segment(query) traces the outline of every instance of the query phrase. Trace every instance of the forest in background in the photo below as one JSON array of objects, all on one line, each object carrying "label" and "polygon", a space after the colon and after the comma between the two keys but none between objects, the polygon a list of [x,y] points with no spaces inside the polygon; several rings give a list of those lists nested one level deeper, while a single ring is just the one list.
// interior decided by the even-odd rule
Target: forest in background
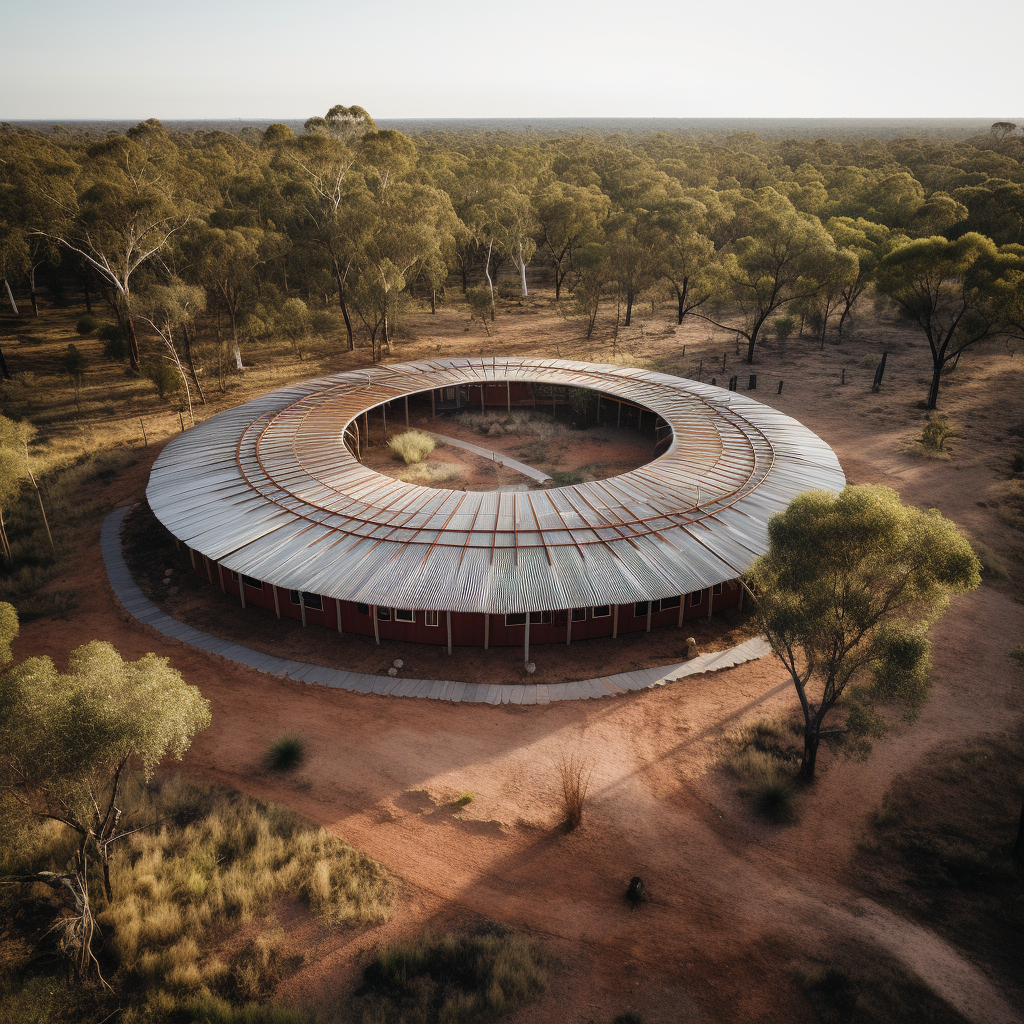
[{"label": "forest in background", "polygon": [[[12,310],[19,297],[34,309],[41,279],[58,298],[73,291],[103,303],[115,322],[105,326],[108,354],[170,390],[244,372],[246,348],[264,337],[333,336],[336,309],[344,326],[336,343],[348,350],[364,344],[375,361],[399,349],[404,313],[411,297],[427,297],[432,305],[460,293],[480,320],[494,319],[496,294],[526,296],[533,281],[553,286],[556,304],[590,337],[600,310],[614,303],[617,323],[629,326],[637,301],[672,301],[679,324],[688,315],[737,333],[751,363],[765,330],[841,332],[866,294],[887,303],[924,332],[933,353],[933,374],[926,405],[936,407],[941,371],[979,340],[1019,337],[1024,329],[1024,133],[1013,122],[996,122],[987,133],[960,142],[946,139],[766,140],[748,131],[703,144],[672,134],[542,137],[442,131],[412,137],[378,126],[363,108],[337,106],[296,131],[281,123],[260,130],[171,132],[154,119],[120,132],[31,131],[7,125],[0,132],[0,268]],[[196,339],[205,344],[207,366],[196,355]]]}]

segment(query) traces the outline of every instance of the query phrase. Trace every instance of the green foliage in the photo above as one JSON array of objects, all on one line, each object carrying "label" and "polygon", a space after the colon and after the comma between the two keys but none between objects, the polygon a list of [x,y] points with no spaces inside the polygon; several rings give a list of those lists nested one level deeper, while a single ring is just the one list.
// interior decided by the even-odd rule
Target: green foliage
[{"label": "green foliage", "polygon": [[411,430],[389,439],[388,445],[394,457],[408,465],[412,465],[423,462],[434,450],[436,446],[436,440],[430,435],[418,430]]},{"label": "green foliage", "polygon": [[0,602],[0,670],[13,660],[12,645],[19,632],[19,624],[17,614],[14,607],[6,602]]},{"label": "green foliage", "polygon": [[1019,666],[1024,667],[1024,644],[1018,644],[1009,650],[1009,657],[1016,662]]},{"label": "green foliage", "polygon": [[175,395],[184,389],[185,383],[183,378],[176,365],[168,359],[160,356],[152,355],[143,358],[141,364],[142,373],[155,387],[161,399]]},{"label": "green foliage", "polygon": [[115,362],[123,362],[129,359],[129,346],[127,329],[123,325],[116,323],[105,323],[100,326],[96,333],[99,339],[105,342],[103,350],[104,357]]},{"label": "green foliage", "polygon": [[81,336],[87,336],[93,334],[100,327],[102,322],[90,313],[76,320],[76,332]]},{"label": "green foliage", "polygon": [[462,807],[466,806],[472,802],[474,798],[474,794],[469,791],[465,791],[453,801],[453,806]]},{"label": "green foliage", "polygon": [[776,317],[772,323],[775,335],[781,342],[785,342],[788,338],[792,336],[797,327],[797,318],[788,314],[782,316]]},{"label": "green foliage", "polygon": [[85,357],[73,343],[69,343],[61,361],[64,372],[78,384],[81,380],[84,374],[86,363]]},{"label": "green foliage", "polygon": [[303,763],[306,753],[306,741],[300,736],[296,734],[287,734],[279,737],[273,741],[265,757],[265,763],[268,769],[279,772],[285,772],[293,770]]},{"label": "green foliage", "polygon": [[910,715],[919,708],[927,689],[927,629],[946,609],[950,594],[972,590],[980,584],[980,563],[957,527],[934,510],[926,512],[903,506],[895,492],[883,487],[847,486],[839,495],[821,491],[807,491],[769,521],[769,552],[756,561],[748,578],[757,596],[756,613],[761,627],[788,670],[800,696],[807,729],[803,778],[813,774],[813,758],[822,721],[854,680],[867,677],[858,691],[859,704],[897,703]]},{"label": "green foliage", "polygon": [[944,416],[938,415],[929,418],[922,431],[921,442],[932,451],[941,452],[945,450],[945,442],[951,434],[952,430]]},{"label": "green foliage", "polygon": [[485,322],[494,319],[494,312],[491,293],[488,287],[483,285],[468,288],[466,292],[466,300],[472,315]]},{"label": "green foliage", "polygon": [[491,925],[472,933],[447,933],[439,936],[427,935],[411,943],[385,946],[365,971],[363,1022],[394,1024],[404,1021],[420,1024],[460,1024],[501,1017],[536,999],[546,986],[546,976],[536,944],[499,925]]}]

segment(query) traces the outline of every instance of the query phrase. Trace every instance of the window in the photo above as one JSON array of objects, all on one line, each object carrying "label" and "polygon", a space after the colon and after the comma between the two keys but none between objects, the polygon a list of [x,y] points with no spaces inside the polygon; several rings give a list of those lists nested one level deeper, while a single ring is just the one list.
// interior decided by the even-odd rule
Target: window
[{"label": "window", "polygon": [[637,602],[634,606],[634,617],[646,617],[648,613],[648,608],[651,607],[651,602]]},{"label": "window", "polygon": [[719,583],[714,585],[712,589],[712,592],[714,596],[722,595],[723,591],[723,584]]},{"label": "window", "polygon": [[444,401],[455,401],[455,388],[446,388],[444,391]]},{"label": "window", "polygon": [[596,619],[597,618],[609,617],[611,614],[610,606],[605,605],[603,606],[594,606],[592,610],[592,617]]},{"label": "window", "polygon": [[263,590],[263,582],[247,575],[243,575],[242,579],[245,585],[258,590]]},{"label": "window", "polygon": [[369,615],[369,605],[362,603],[356,603],[356,609],[357,613],[363,615]]},{"label": "window", "polygon": [[395,620],[403,622],[415,622],[415,611],[404,609],[395,609]]},{"label": "window", "polygon": [[700,606],[703,602],[703,590],[689,595],[689,604],[690,608]]},{"label": "window", "polygon": [[530,620],[531,624],[550,624],[551,620],[551,611],[535,611],[530,613]]},{"label": "window", "polygon": [[377,619],[381,621],[390,621],[392,616],[390,608],[378,607],[377,610]]},{"label": "window", "polygon": [[307,609],[322,610],[323,606],[322,595],[304,592],[303,591],[301,603],[298,590],[290,590],[290,602],[295,605],[303,604]]},{"label": "window", "polygon": [[437,627],[439,624],[439,612],[435,610],[433,611],[428,610],[424,612],[424,624],[429,627]]},{"label": "window", "polygon": [[681,601],[679,596],[660,599],[658,610],[664,611],[670,609],[674,609],[679,608]]},{"label": "window", "polygon": [[574,608],[572,611],[572,622],[585,621],[587,617],[587,608]]},{"label": "window", "polygon": [[524,613],[505,614],[505,623],[506,627],[511,626],[518,626],[525,625],[526,621],[526,614]]}]

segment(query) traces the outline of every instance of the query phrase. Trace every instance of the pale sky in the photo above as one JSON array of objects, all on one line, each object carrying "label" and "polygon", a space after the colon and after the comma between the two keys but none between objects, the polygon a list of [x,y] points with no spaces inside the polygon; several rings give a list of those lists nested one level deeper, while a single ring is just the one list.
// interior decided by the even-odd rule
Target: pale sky
[{"label": "pale sky", "polygon": [[0,120],[35,119],[253,118],[304,119],[338,103],[363,106],[376,118],[441,117],[1006,117],[1024,111],[1024,91],[1014,44],[1024,27],[1024,6],[1014,0],[853,0],[736,0],[724,3],[656,0],[512,0],[389,0],[293,0],[287,3],[187,0],[158,4],[145,0],[52,0],[4,4],[0,58]]}]

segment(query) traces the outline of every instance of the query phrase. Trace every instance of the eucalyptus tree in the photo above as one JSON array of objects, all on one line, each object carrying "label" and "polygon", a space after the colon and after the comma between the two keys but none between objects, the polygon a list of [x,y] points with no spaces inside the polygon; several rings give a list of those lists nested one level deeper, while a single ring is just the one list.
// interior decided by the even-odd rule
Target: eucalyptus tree
[{"label": "eucalyptus tree", "polygon": [[896,248],[882,259],[877,272],[877,290],[892,301],[902,316],[921,330],[927,338],[932,358],[933,370],[926,403],[928,410],[936,407],[942,371],[951,363],[955,366],[964,350],[980,341],[1001,335],[1019,333],[1012,312],[1024,273],[1024,249],[1014,245],[997,248],[992,240],[976,233],[967,233],[954,241],[938,236],[912,240]]},{"label": "eucalyptus tree", "polygon": [[927,696],[929,654],[928,629],[946,611],[950,595],[972,590],[980,584],[978,559],[956,525],[936,512],[903,506],[895,492],[879,486],[847,486],[839,495],[821,491],[806,491],[768,522],[768,550],[750,569],[747,581],[756,598],[755,611],[759,626],[794,682],[804,720],[804,749],[798,779],[812,781],[825,720],[841,700],[850,705],[847,728],[876,734],[881,724],[873,707],[896,703],[912,718]]},{"label": "eucalyptus tree", "polygon": [[58,921],[57,933],[81,977],[100,968],[92,948],[95,929],[90,865],[95,862],[101,867],[103,892],[109,904],[115,897],[108,867],[113,846],[131,831],[120,807],[122,783],[128,771],[137,767],[148,779],[165,756],[180,760],[196,734],[210,724],[209,705],[196,687],[187,684],[167,660],[148,653],[136,662],[126,662],[110,644],[95,641],[72,652],[66,672],[61,672],[48,657],[29,658],[0,675],[0,785],[13,795],[28,816],[62,823],[75,837],[74,855],[64,872],[33,876],[67,897],[68,910]]},{"label": "eucalyptus tree", "polygon": [[825,222],[825,228],[835,241],[837,248],[853,255],[857,262],[856,274],[840,281],[841,309],[837,332],[841,338],[844,325],[858,299],[862,296],[866,288],[873,283],[881,259],[896,245],[906,240],[906,236],[892,231],[885,226],[861,218],[833,217]]},{"label": "eucalyptus tree", "polygon": [[365,245],[372,218],[372,196],[362,175],[354,172],[357,152],[341,138],[332,137],[325,130],[300,137],[293,146],[282,148],[278,158],[291,180],[285,190],[286,197],[291,200],[300,238],[318,251],[334,278],[345,324],[349,351],[354,348],[354,337],[347,295],[350,278]]},{"label": "eucalyptus tree", "polygon": [[761,330],[769,318],[785,304],[815,295],[819,286],[816,277],[824,261],[836,251],[835,243],[815,216],[799,213],[788,199],[770,187],[736,194],[734,219],[748,232],[726,246],[718,268],[722,290],[718,298],[740,312],[743,318],[742,325],[728,324],[706,312],[695,311],[694,315],[723,329],[735,332],[747,340],[747,363],[753,363],[755,348]]},{"label": "eucalyptus tree", "polygon": [[147,124],[147,130],[136,137],[114,136],[87,148],[72,190],[57,189],[48,181],[45,194],[59,212],[64,224],[40,232],[78,255],[93,270],[107,291],[118,320],[127,335],[131,368],[139,371],[139,349],[133,317],[133,279],[140,269],[157,261],[190,217],[188,204],[181,201],[176,164],[176,150],[167,135]]},{"label": "eucalyptus tree", "polygon": [[662,252],[661,273],[670,282],[675,296],[677,309],[677,324],[682,324],[685,316],[709,301],[715,286],[715,279],[712,271],[716,258],[714,243],[700,230],[708,224],[708,209],[701,201],[690,197],[669,201],[657,212],[656,224],[663,233],[664,241]]},{"label": "eucalyptus tree", "polygon": [[611,201],[596,185],[580,186],[556,180],[541,190],[534,200],[534,212],[538,229],[538,237],[546,258],[553,270],[556,302],[560,297],[562,284],[574,266],[574,254],[582,244],[600,241],[602,234],[602,224],[611,213]]}]

